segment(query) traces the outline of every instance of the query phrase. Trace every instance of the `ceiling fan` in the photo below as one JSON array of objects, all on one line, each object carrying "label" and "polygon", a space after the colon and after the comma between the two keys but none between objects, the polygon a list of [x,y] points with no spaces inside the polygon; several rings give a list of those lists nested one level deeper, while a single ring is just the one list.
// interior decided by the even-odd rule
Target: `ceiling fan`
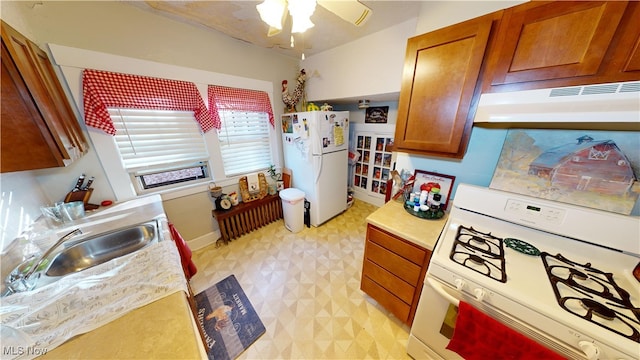
[{"label": "ceiling fan", "polygon": [[315,10],[316,3],[321,6],[332,12],[344,20],[358,26],[363,25],[371,15],[371,9],[357,0],[344,0],[340,1],[332,0],[266,0],[256,6],[262,20],[270,26],[267,36],[271,37],[281,33],[284,21],[289,13],[292,18],[292,33],[302,33],[314,26],[310,19]]}]

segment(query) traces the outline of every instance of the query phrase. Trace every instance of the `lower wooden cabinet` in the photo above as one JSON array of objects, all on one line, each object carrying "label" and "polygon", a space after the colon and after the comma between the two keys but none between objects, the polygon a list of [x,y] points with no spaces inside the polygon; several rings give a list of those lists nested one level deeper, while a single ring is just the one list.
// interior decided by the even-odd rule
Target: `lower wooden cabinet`
[{"label": "lower wooden cabinet", "polygon": [[369,224],[367,230],[361,284],[361,289],[402,321],[409,326],[412,324],[427,268],[431,255],[430,251],[408,241]]}]

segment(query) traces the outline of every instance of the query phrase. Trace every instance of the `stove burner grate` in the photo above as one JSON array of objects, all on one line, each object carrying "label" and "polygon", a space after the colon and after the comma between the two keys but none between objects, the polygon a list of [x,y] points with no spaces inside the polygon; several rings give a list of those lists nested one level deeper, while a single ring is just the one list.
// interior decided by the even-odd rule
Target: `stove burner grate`
[{"label": "stove burner grate", "polygon": [[580,302],[584,309],[593,314],[599,316],[604,319],[609,320],[614,320],[616,316],[615,311],[600,303],[594,300],[586,298],[582,298]]},{"label": "stove burner grate", "polygon": [[461,225],[458,228],[453,246],[450,253],[450,259],[463,266],[495,280],[505,283],[507,279],[506,275],[504,251],[503,240],[488,233],[484,233],[477,230],[472,227],[466,227]]},{"label": "stove burner grate", "polygon": [[607,273],[592,267],[591,263],[581,264],[572,261],[559,254],[554,256],[546,252],[542,252],[541,256],[558,304],[565,310],[575,315],[636,342],[640,344],[640,308],[634,307],[631,301],[629,293],[617,284],[612,273]]}]

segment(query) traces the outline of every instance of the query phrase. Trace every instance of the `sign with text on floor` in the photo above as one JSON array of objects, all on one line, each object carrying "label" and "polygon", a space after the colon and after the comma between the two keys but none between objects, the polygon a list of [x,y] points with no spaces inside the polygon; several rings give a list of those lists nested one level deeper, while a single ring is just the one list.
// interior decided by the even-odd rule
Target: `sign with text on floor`
[{"label": "sign with text on floor", "polygon": [[203,330],[209,359],[223,360],[234,359],[238,356],[261,336],[266,330],[262,322],[233,274],[205,290],[195,295],[198,324]]}]

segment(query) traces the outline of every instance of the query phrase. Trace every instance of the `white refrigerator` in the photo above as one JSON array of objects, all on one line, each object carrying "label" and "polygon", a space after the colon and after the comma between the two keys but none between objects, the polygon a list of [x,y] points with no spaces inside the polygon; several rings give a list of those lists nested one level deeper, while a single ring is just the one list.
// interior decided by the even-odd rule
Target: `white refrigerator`
[{"label": "white refrigerator", "polygon": [[346,210],[347,204],[349,117],[349,111],[336,112],[332,111],[314,111],[308,112],[291,113],[282,115],[283,147],[285,167],[290,169],[292,173],[292,186],[304,192],[306,200],[310,203],[309,213],[310,217],[310,224],[316,227]]}]

